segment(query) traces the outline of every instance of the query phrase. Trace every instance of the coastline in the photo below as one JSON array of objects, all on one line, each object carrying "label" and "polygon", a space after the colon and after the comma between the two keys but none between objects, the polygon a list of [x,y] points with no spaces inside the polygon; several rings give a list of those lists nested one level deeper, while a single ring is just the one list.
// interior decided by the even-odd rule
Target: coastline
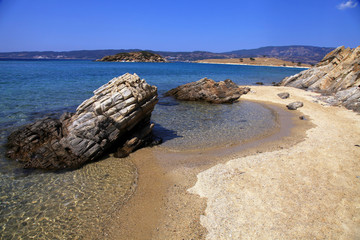
[{"label": "coastline", "polygon": [[300,121],[298,112],[290,112],[276,104],[267,105],[275,111],[280,113],[278,117],[280,122],[279,128],[270,134],[239,145],[216,147],[205,151],[197,150],[176,152],[168,151],[160,147],[141,149],[133,154],[128,158],[137,166],[139,177],[137,190],[131,199],[120,209],[111,222],[107,223],[103,230],[103,238],[109,239],[204,239],[208,232],[200,223],[200,215],[204,214],[207,205],[206,200],[186,191],[196,184],[198,174],[218,164],[222,164],[234,158],[251,155],[266,151],[272,151],[291,146],[301,141],[305,136],[305,131],[313,125],[308,121]]},{"label": "coastline", "polygon": [[[360,144],[360,118],[358,114],[341,107],[331,107],[314,99],[318,94],[288,87],[263,87],[252,86],[253,93],[242,96],[243,99],[286,104],[295,101],[304,101],[304,106],[296,111],[308,116],[308,121],[313,123],[314,127],[306,131],[306,138],[292,146],[278,150],[261,152],[244,157],[237,157],[223,164],[219,164],[197,175],[198,179],[194,187],[190,188],[189,192],[197,194],[206,199],[207,206],[204,214],[200,218],[201,223],[208,231],[207,239],[337,239],[356,239],[360,237],[360,213],[359,209],[360,199],[360,182],[359,178],[360,168],[358,162],[360,158],[360,148],[356,145]],[[285,91],[289,92],[291,97],[284,100],[280,99],[276,94]]]},{"label": "coastline", "polygon": [[285,66],[269,65],[263,65],[249,64],[233,63],[227,63],[211,62],[195,62],[193,63],[209,64],[218,64],[231,65],[235,65],[252,66],[269,67],[275,67],[290,68],[294,68],[309,69],[310,67],[293,66]]},{"label": "coastline", "polygon": [[[83,236],[83,232],[93,228],[96,233],[88,231],[89,237],[103,233],[102,229],[107,229],[108,225],[103,223],[108,222],[108,218],[116,218],[115,212],[122,208],[119,193],[120,189],[126,190],[130,188],[125,184],[115,184],[121,182],[116,178],[123,173],[127,174],[128,170],[121,167],[115,159],[112,160],[106,159],[79,169],[58,174],[54,173],[28,174],[27,170],[21,171],[17,162],[3,158],[2,162],[6,167],[2,172],[4,182],[3,196],[7,196],[6,202],[8,206],[15,210],[3,215],[3,222],[7,221],[6,229],[1,234],[6,238],[7,234],[28,235],[31,233],[32,236],[44,234],[50,238],[57,235],[68,236],[78,235]],[[66,110],[62,104],[70,104],[73,111],[76,108],[72,101],[82,101],[86,98],[86,94],[90,93],[95,87],[101,84],[102,77],[91,79],[101,68],[103,73],[110,75],[114,75],[118,69],[110,69],[106,66],[101,64],[96,68],[92,68],[93,63],[89,62],[83,62],[80,64],[90,71],[81,71],[80,76],[78,71],[72,71],[78,68],[77,64],[73,62],[60,63],[43,61],[42,63],[38,62],[27,62],[23,63],[11,62],[9,64],[20,72],[24,71],[24,76],[27,76],[26,72],[31,75],[39,73],[39,81],[33,82],[26,88],[22,88],[25,92],[20,91],[16,88],[17,84],[13,84],[4,93],[10,101],[6,101],[7,108],[3,109],[5,114],[15,119],[2,118],[5,123],[15,127],[24,121],[31,121],[48,113],[55,113]],[[157,197],[162,194],[166,195],[166,191],[174,192],[173,196],[177,196],[175,192],[185,196],[186,190],[195,184],[197,171],[191,169],[192,167],[197,168],[203,166],[200,170],[204,170],[220,162],[225,160],[220,157],[204,157],[195,162],[192,160],[197,159],[196,155],[190,155],[195,157],[191,159],[189,154],[188,161],[183,164],[188,165],[189,179],[182,179],[181,173],[177,178],[180,180],[173,180],[174,173],[159,170],[158,176],[154,175],[154,171],[145,169],[158,169],[160,164],[166,163],[169,159],[177,157],[180,159],[181,155],[172,155],[168,157],[163,156],[160,160],[151,156],[146,156],[147,153],[154,155],[153,151],[145,152],[140,153],[138,161],[140,162],[137,166],[140,173],[140,179],[148,185],[143,188],[150,190],[149,185],[160,185],[166,182],[163,175],[171,177],[174,184],[170,186],[166,185],[163,189],[154,188],[154,192],[153,196]],[[155,64],[150,66],[150,73],[159,73],[166,82],[170,80],[169,73],[172,78],[176,77],[170,73],[179,68],[190,71],[184,75],[196,76],[200,72],[207,69],[217,69],[218,67],[214,65],[207,67],[203,65],[191,66],[188,70],[187,65],[181,64],[176,64],[167,66],[160,64]],[[67,89],[65,84],[53,85],[50,80],[54,74],[64,79],[70,77],[77,80],[72,84],[80,91],[76,92],[80,95],[73,96]],[[44,84],[43,87],[49,88],[57,97],[52,97],[44,91],[39,97],[34,99],[33,105],[29,106],[22,104],[33,98],[31,92],[37,88],[39,82]],[[182,203],[187,201],[191,203],[196,202],[197,196],[188,194],[187,198],[192,200],[179,201],[179,207]],[[198,207],[194,212],[194,219],[199,218],[205,208]],[[139,66],[135,64],[127,65],[123,67],[130,68],[133,73]],[[13,109],[25,113],[19,116],[15,115],[11,116]],[[28,224],[21,228],[21,232],[17,230],[17,224],[24,222]],[[11,75],[15,83],[15,76],[11,74],[18,71],[9,71],[5,69],[10,69],[6,67],[3,69]],[[56,69],[50,77],[47,71],[40,71],[40,69],[49,69],[52,71]],[[63,189],[62,193],[64,197],[60,198],[56,195],[59,189]],[[53,220],[62,221],[62,225],[54,224],[49,225]],[[220,67],[217,76],[222,76],[225,69]],[[237,71],[226,73],[229,77],[237,75]],[[142,163],[143,160],[147,161],[147,159],[154,161],[150,167],[148,163]],[[177,207],[168,207],[174,211],[171,216],[176,216],[176,211]],[[44,109],[32,109],[32,106],[42,105]],[[134,156],[120,161],[125,163],[136,157]],[[14,99],[9,97],[17,95],[22,95],[21,99]],[[107,171],[105,166],[110,165],[111,161],[115,163]],[[154,220],[159,218],[155,217],[147,221],[151,225]],[[163,106],[159,105],[162,109],[173,108],[172,106]],[[161,81],[159,82],[160,90],[165,88]],[[193,223],[193,229],[198,225],[200,230],[202,225]],[[190,209],[184,206],[183,205],[184,213]],[[29,183],[32,183],[34,187],[28,189]],[[23,68],[24,64],[32,66],[28,68]],[[185,227],[181,232],[189,232]],[[278,72],[287,72],[286,68]],[[37,210],[42,208],[40,216]],[[137,221],[137,226],[141,225],[145,225]],[[166,71],[157,71],[160,69],[166,69]],[[151,180],[154,177],[160,181]],[[137,214],[141,218],[143,213]],[[44,221],[42,216],[48,217]],[[149,231],[155,228],[148,227]],[[173,202],[177,201],[177,197],[175,197]],[[142,226],[143,232],[147,231]],[[5,142],[5,135],[3,134],[3,139]],[[13,182],[13,178],[19,179]],[[64,181],[59,181],[56,179],[63,179]],[[173,229],[179,228],[173,225]],[[68,98],[69,102],[63,101]],[[31,199],[27,196],[32,194]],[[79,179],[78,175],[84,177]],[[86,207],[88,211],[82,210]],[[228,131],[230,136],[232,131]],[[228,152],[228,147],[224,149]],[[87,172],[89,168],[92,172]],[[188,214],[193,214],[191,210]],[[160,223],[160,227],[165,226]],[[81,230],[81,226],[86,226],[82,229]],[[184,74],[182,71],[178,74]],[[149,196],[144,193],[143,196]],[[75,191],[78,195],[73,194]],[[197,232],[192,230],[191,233]],[[236,126],[232,129],[236,130]],[[139,164],[143,164],[144,168]],[[148,174],[145,178],[144,174]],[[160,202],[163,202],[160,197]]]}]

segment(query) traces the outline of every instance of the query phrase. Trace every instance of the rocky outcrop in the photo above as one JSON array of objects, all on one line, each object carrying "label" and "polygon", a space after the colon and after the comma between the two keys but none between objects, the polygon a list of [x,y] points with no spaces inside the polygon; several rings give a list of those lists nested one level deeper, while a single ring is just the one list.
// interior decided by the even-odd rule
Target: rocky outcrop
[{"label": "rocky outcrop", "polygon": [[99,59],[95,61],[104,62],[166,62],[166,60],[162,57],[160,55],[145,51],[141,51],[137,52],[131,52],[127,53],[127,52],[115,54],[115,55],[106,56],[100,59]]},{"label": "rocky outcrop", "polygon": [[224,81],[216,82],[214,80],[206,78],[201,79],[201,80],[183,85],[177,87],[165,93],[165,96],[172,96],[179,100],[194,101],[204,101],[212,103],[232,103],[240,98],[241,95],[246,93],[250,91],[250,88],[246,87],[243,88],[238,86],[229,79]]},{"label": "rocky outcrop", "polygon": [[150,122],[151,114],[157,101],[157,87],[149,85],[135,74],[126,74],[113,79],[93,92],[94,96],[82,103],[77,109],[75,113],[66,113],[59,119],[53,119],[47,118],[28,125],[14,132],[8,137],[7,150],[7,156],[20,161],[28,168],[56,169],[75,168],[89,161],[96,160],[108,150],[118,148],[118,156],[124,156],[151,141],[151,131],[153,126]]},{"label": "rocky outcrop", "polygon": [[322,99],[333,105],[343,105],[349,109],[360,112],[360,46],[354,49],[346,48],[342,46],[334,50],[325,56],[323,60],[319,62],[316,66],[292,76],[286,78],[280,82],[280,85],[286,86],[290,86],[319,92],[327,96]]}]

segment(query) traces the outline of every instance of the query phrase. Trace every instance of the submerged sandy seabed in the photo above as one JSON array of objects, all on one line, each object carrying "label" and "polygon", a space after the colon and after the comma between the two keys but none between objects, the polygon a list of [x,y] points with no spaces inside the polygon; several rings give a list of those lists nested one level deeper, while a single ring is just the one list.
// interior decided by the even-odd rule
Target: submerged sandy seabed
[{"label": "submerged sandy seabed", "polygon": [[[242,99],[262,101],[285,104],[295,101],[303,101],[305,106],[297,110],[306,115],[315,126],[307,131],[305,140],[287,148],[233,159],[223,164],[216,165],[198,174],[196,185],[187,191],[206,198],[207,207],[200,219],[201,225],[207,229],[206,239],[360,239],[360,115],[340,107],[329,107],[320,102],[315,102],[314,96],[317,94],[297,89],[284,87],[263,87],[251,86],[253,92],[243,96]],[[276,94],[285,91],[290,92],[290,98],[285,100],[279,98]]]}]

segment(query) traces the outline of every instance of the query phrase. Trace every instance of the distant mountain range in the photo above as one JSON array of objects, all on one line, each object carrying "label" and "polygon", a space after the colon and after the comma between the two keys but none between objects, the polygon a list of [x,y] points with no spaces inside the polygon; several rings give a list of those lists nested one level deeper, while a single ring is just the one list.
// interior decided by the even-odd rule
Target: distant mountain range
[{"label": "distant mountain range", "polygon": [[[270,46],[268,47],[263,47],[255,49],[246,49],[220,53],[216,53],[204,51],[184,52],[179,52],[157,51],[145,50],[153,53],[158,54],[169,61],[193,61],[205,59],[214,59],[216,58],[221,59],[228,58],[267,57],[272,57],[288,61],[298,62],[311,64],[315,64],[321,60],[325,55],[335,48],[307,46]],[[118,53],[142,51],[141,49],[110,49],[108,50],[88,50],[66,51],[37,51],[15,52],[4,52],[0,53],[0,59],[69,59],[96,60],[108,55],[113,55]]]},{"label": "distant mountain range", "polygon": [[287,61],[299,62],[311,64],[314,64],[322,60],[325,55],[336,48],[323,47],[305,46],[270,46],[268,47],[263,47],[255,49],[241,50],[233,51],[225,53],[230,55],[234,54],[238,57],[259,57],[263,56],[276,58]]}]

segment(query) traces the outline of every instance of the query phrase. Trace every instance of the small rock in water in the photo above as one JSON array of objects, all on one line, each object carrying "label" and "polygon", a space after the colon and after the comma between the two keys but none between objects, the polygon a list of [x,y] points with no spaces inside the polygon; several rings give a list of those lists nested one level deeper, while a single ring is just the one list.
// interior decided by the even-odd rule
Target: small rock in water
[{"label": "small rock in water", "polygon": [[215,82],[213,79],[204,78],[198,81],[193,82],[179,86],[165,93],[164,96],[172,96],[178,100],[193,101],[203,101],[207,102],[220,104],[221,103],[232,103],[240,98],[241,94],[246,94],[250,91],[250,87],[241,87],[236,84],[229,79],[224,80],[226,81]]},{"label": "small rock in water", "polygon": [[290,110],[296,110],[298,108],[303,107],[303,103],[299,101],[295,102],[294,102],[287,105],[287,108]]},{"label": "small rock in water", "polygon": [[257,85],[264,85],[264,83],[262,82],[256,82]]},{"label": "small rock in water", "polygon": [[288,92],[285,92],[277,94],[281,99],[285,99],[289,98],[290,94]]},{"label": "small rock in water", "polygon": [[307,120],[305,116],[300,116],[299,119],[302,120]]}]

